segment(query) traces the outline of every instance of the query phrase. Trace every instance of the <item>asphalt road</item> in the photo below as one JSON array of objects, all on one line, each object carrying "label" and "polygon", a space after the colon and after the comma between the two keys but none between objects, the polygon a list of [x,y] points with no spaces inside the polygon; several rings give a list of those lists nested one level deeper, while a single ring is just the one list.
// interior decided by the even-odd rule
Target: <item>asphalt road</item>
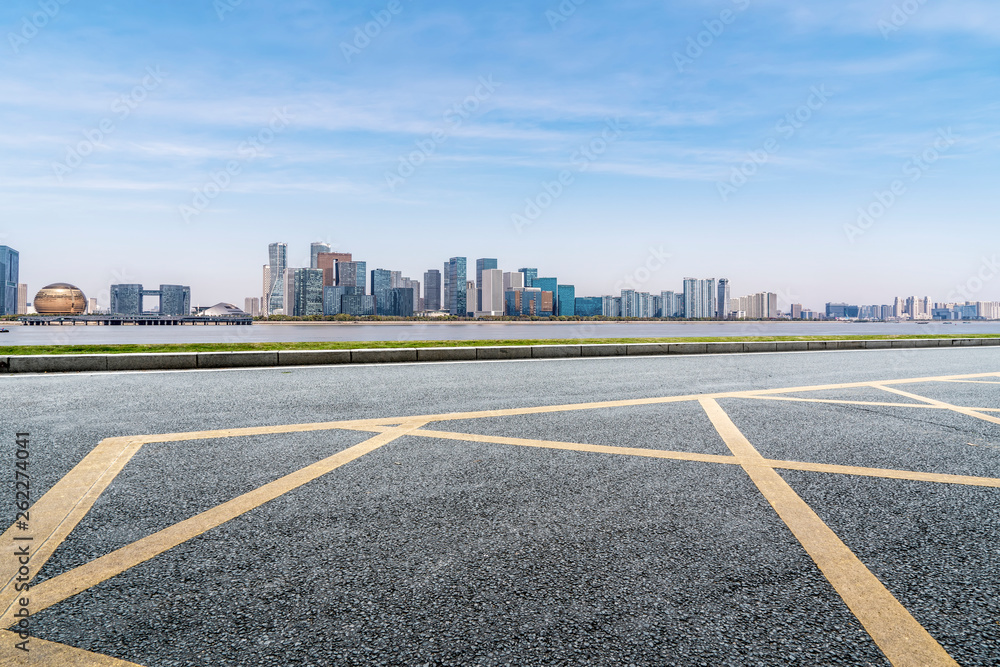
[{"label": "asphalt road", "polygon": [[[15,432],[30,432],[32,493],[37,531],[63,501],[37,499],[60,480],[80,479],[82,458],[119,442],[108,438],[207,431],[199,436],[151,437],[134,452],[32,580],[31,637],[143,665],[888,665],[933,664],[995,665],[1000,651],[1000,380],[1000,349],[917,350],[488,362],[279,369],[0,377],[0,459],[14,470]],[[60,658],[26,660],[1,636],[0,665],[61,665]],[[331,468],[262,499],[259,495],[329,456]],[[891,619],[886,630],[865,616],[866,605]],[[12,486],[0,503],[10,524],[14,517]],[[905,620],[927,637],[896,637]],[[241,497],[231,516],[215,507]],[[643,401],[708,394],[707,400]],[[733,396],[787,387],[795,392]],[[842,384],[885,382],[884,388]]]}]

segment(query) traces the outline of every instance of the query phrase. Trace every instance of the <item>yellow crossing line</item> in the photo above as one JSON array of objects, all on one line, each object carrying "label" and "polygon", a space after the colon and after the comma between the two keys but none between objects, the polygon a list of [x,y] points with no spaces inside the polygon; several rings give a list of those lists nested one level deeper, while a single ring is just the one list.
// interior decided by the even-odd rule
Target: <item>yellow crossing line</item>
[{"label": "yellow crossing line", "polygon": [[857,557],[763,458],[743,435],[715,400],[703,399],[700,403],[733,454],[741,459],[742,467],[889,660],[896,667],[918,667],[957,666],[957,664],[929,633],[895,598]]},{"label": "yellow crossing line", "polygon": [[[441,414],[211,430],[105,439],[31,508],[33,534],[41,539],[32,551],[32,570],[34,575],[143,444],[340,429],[377,433],[372,438],[330,457],[31,588],[33,612],[40,611],[247,512],[400,437],[408,435],[703,462],[742,465],[765,495],[793,531],[798,527],[808,539],[816,539],[822,553],[838,553],[814,522],[820,520],[774,472],[776,468],[992,487],[1000,486],[997,479],[763,459],[738,431],[718,405],[720,398],[747,398],[950,410],[999,424],[1000,420],[981,412],[1000,412],[999,408],[975,408],[956,406],[891,388],[895,385],[931,382],[978,382],[980,378],[998,378],[998,372],[975,374],[686,395]],[[717,408],[715,423],[721,414],[738,436],[729,431],[728,446],[737,456],[727,456],[471,435],[421,429],[426,423],[673,403],[699,401],[709,411]],[[919,400],[920,404],[809,399],[779,395],[789,393],[872,387]],[[48,642],[44,644],[53,657],[41,664],[77,665],[87,664],[125,667],[130,664]],[[12,626],[13,578],[12,559],[0,561],[0,627]],[[954,663],[933,661],[941,657],[925,646],[917,632],[917,652],[928,650],[929,665]],[[0,550],[14,544],[15,525],[0,536]],[[899,647],[890,638],[887,644],[894,650]],[[876,631],[883,634],[884,628],[875,623]],[[898,665],[919,664],[894,661]],[[833,539],[846,551],[834,534]]]},{"label": "yellow crossing line", "polygon": [[[0,667],[142,667],[134,663],[87,651],[69,646],[32,637],[29,641],[29,652],[22,655],[14,655],[20,652],[13,648],[7,655],[0,654]],[[0,629],[0,646],[11,647],[21,640],[16,633]]]},{"label": "yellow crossing line", "polygon": [[996,424],[1000,424],[1000,418],[982,414],[973,408],[958,406],[934,399],[925,397],[891,387],[875,384],[874,386],[887,392],[893,393],[913,399],[922,401],[930,405],[950,410],[961,414],[979,419]]},{"label": "yellow crossing line", "polygon": [[881,407],[901,407],[923,409],[945,409],[941,406],[924,404],[889,402],[861,401],[851,400],[827,399],[813,399],[797,397],[792,397],[776,395],[749,395],[742,398],[764,400],[798,402],[833,404],[859,405]]},{"label": "yellow crossing line", "polygon": [[[32,613],[37,613],[55,604],[121,573],[166,551],[310,482],[424,425],[425,421],[415,420],[403,424],[313,464],[144,538],[35,586],[31,590]],[[0,620],[0,627],[9,627],[14,623],[13,612],[9,610]]]},{"label": "yellow crossing line", "polygon": [[[422,429],[407,434],[411,436],[469,442],[475,442],[585,452],[731,465],[740,465],[744,460],[735,456],[639,448],[633,448],[508,437]],[[1000,488],[1000,478],[994,478],[863,467],[820,463],[765,459],[765,463],[772,468],[914,481]]]},{"label": "yellow crossing line", "polygon": [[[30,577],[35,576],[73,529],[91,508],[96,500],[142,445],[129,438],[108,438],[103,441],[29,509],[32,540],[28,542],[15,540],[20,536],[15,522],[0,538],[0,554],[14,554],[17,547],[28,546],[30,554]],[[15,589],[19,563],[15,557],[0,557],[0,619],[12,614],[16,600],[24,595]]]}]

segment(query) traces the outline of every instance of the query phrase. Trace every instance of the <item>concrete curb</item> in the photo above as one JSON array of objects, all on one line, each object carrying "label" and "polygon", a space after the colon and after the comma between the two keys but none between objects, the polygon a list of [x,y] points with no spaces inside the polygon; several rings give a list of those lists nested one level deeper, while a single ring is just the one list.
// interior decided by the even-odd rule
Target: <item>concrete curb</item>
[{"label": "concrete curb", "polygon": [[346,364],[370,364],[416,362],[639,356],[852,350],[914,349],[948,347],[1000,346],[1000,338],[952,339],[866,340],[750,342],[545,345],[467,347],[389,348],[382,349],[167,353],[1,356],[0,374],[31,373],[240,368]]}]

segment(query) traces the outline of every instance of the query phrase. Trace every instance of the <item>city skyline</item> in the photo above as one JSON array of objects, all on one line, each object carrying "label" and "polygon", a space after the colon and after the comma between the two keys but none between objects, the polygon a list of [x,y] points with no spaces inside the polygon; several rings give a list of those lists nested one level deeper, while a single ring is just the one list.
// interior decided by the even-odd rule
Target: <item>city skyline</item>
[{"label": "city skyline", "polygon": [[[671,256],[660,284],[673,285],[676,277],[725,274],[751,291],[773,288],[815,308],[832,299],[885,301],[896,293],[946,294],[996,265],[995,252],[980,241],[992,232],[993,62],[1000,8],[988,2],[920,3],[903,15],[892,0],[817,6],[774,0],[724,0],[681,4],[517,2],[480,8],[446,0],[427,8],[403,0],[346,7],[310,0],[288,5],[255,0],[134,5],[112,0],[98,8],[60,2],[39,28],[31,24],[39,3],[15,0],[0,7],[4,55],[0,175],[0,243],[18,248],[25,259],[22,281],[34,286],[67,279],[97,295],[111,283],[184,282],[202,303],[241,300],[261,278],[247,258],[280,233],[303,254],[289,265],[308,266],[309,242],[322,241],[419,277],[431,264],[417,257],[506,257],[574,279],[581,293],[603,293],[644,264],[652,247]],[[1000,300],[1000,281],[990,278],[972,298]],[[601,266],[600,279],[584,267]]]}]

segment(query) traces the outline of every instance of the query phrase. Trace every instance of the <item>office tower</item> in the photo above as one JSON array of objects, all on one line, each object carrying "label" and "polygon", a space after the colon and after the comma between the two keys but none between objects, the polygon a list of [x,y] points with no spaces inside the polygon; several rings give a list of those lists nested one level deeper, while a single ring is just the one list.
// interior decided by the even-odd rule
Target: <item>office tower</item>
[{"label": "office tower", "polygon": [[376,298],[372,295],[367,295],[360,293],[354,294],[346,294],[341,298],[342,310],[344,314],[355,316],[371,316],[375,315],[375,304]]},{"label": "office tower", "polygon": [[498,268],[498,261],[494,258],[482,258],[476,260],[476,286],[477,294],[475,306],[469,310],[482,311],[492,310],[484,306],[482,292],[483,276],[483,272],[487,270],[493,270]]},{"label": "office tower", "polygon": [[393,285],[396,287],[412,290],[413,298],[413,304],[412,308],[415,313],[423,310],[421,305],[422,301],[420,297],[420,281],[413,280],[404,276],[399,279],[397,285]]},{"label": "office tower", "polygon": [[474,304],[476,297],[476,283],[473,281],[466,281],[466,304],[467,311],[464,316],[469,316],[471,313],[471,308]]},{"label": "office tower", "polygon": [[17,305],[15,314],[22,315],[27,313],[27,284],[18,284],[17,295]]},{"label": "office tower", "polygon": [[832,319],[855,319],[859,317],[860,313],[860,308],[855,305],[851,305],[844,303],[826,303],[826,317]]},{"label": "office tower", "polygon": [[318,260],[320,253],[331,253],[331,246],[328,244],[320,242],[312,242],[310,248],[310,268],[316,269],[320,268]]},{"label": "office tower", "polygon": [[412,317],[414,313],[413,307],[414,297],[412,288],[406,288],[397,287],[385,289],[381,292],[381,296],[377,294],[375,296],[376,314],[381,316],[404,317]]},{"label": "office tower", "polygon": [[450,314],[463,317],[467,315],[466,262],[466,257],[452,257],[445,265],[446,284],[445,289],[445,301],[444,308],[448,310]]},{"label": "office tower", "polygon": [[441,310],[441,272],[435,269],[425,271],[424,278],[424,310],[429,311],[436,311]]},{"label": "office tower", "polygon": [[621,289],[620,300],[621,306],[620,317],[638,317],[638,297],[636,291],[631,289]]},{"label": "office tower", "polygon": [[336,276],[337,278],[336,265],[339,262],[352,262],[352,253],[346,253],[321,252],[317,254],[316,267],[323,271],[323,281],[324,286],[332,286],[336,285]]},{"label": "office tower", "polygon": [[716,317],[717,309],[716,301],[718,297],[715,279],[706,279],[702,280],[691,278],[684,278],[684,305],[685,317],[689,319],[708,319]]},{"label": "office tower", "polygon": [[544,292],[548,292],[552,295],[553,309],[553,313],[556,304],[558,285],[558,280],[554,277],[540,277],[534,276],[531,281],[531,286],[540,289]]},{"label": "office tower", "polygon": [[266,317],[269,313],[269,294],[271,289],[270,266],[269,264],[264,264],[262,270],[262,284],[261,299],[262,315]]},{"label": "office tower", "polygon": [[557,285],[556,301],[557,315],[562,316],[573,316],[576,314],[575,285]]},{"label": "office tower", "polygon": [[302,317],[314,316],[323,314],[323,274],[321,269],[303,268],[285,268],[284,273],[283,303],[282,310],[284,315]]},{"label": "office tower", "polygon": [[503,272],[503,287],[505,292],[512,289],[525,287],[524,282],[524,274],[520,272]]},{"label": "office tower", "polygon": [[718,279],[716,307],[716,317],[721,320],[725,320],[729,318],[728,308],[731,297],[729,280],[725,278]]},{"label": "office tower", "polygon": [[98,298],[92,297],[88,299],[87,314],[95,314],[99,311],[97,299]]},{"label": "office tower", "polygon": [[498,269],[485,269],[481,272],[477,289],[477,294],[481,302],[481,307],[477,313],[486,316],[502,316],[505,310],[505,303],[503,283],[503,272]]},{"label": "office tower", "polygon": [[802,308],[803,310],[802,304],[791,304],[791,319],[802,319]]},{"label": "office tower", "polygon": [[260,317],[260,299],[257,297],[247,297],[245,300],[244,311],[253,317]]},{"label": "office tower", "polygon": [[19,257],[19,252],[5,245],[0,245],[0,315],[12,315],[16,314],[18,302]]},{"label": "office tower", "polygon": [[367,278],[366,262],[362,261],[352,261],[346,262],[337,261],[335,266],[336,272],[336,286],[356,287],[361,288],[360,294],[364,295]]},{"label": "office tower", "polygon": [[392,281],[392,272],[385,269],[375,269],[371,271],[370,293],[375,297],[375,306],[377,315],[389,315],[389,304],[388,291],[393,288]]},{"label": "office tower", "polygon": [[287,243],[271,243],[269,247],[269,286],[265,295],[267,304],[265,313],[270,314],[284,307],[284,272],[287,267]]},{"label": "office tower", "polygon": [[519,268],[518,272],[522,273],[524,277],[524,287],[532,287],[536,286],[533,283],[535,279],[538,275],[538,268]]},{"label": "office tower", "polygon": [[574,307],[575,315],[583,317],[594,317],[603,315],[603,311],[604,297],[576,297]]},{"label": "office tower", "polygon": [[190,287],[179,285],[167,285],[161,284],[159,291],[159,314],[166,316],[185,316],[191,314],[191,306]]},{"label": "office tower", "polygon": [[505,314],[511,316],[538,316],[543,314],[542,309],[542,293],[540,289],[536,288],[523,288],[520,287],[505,291]]},{"label": "office tower", "polygon": [[663,317],[670,318],[684,317],[684,297],[683,293],[677,293],[673,291],[663,291],[661,294]]},{"label": "office tower", "polygon": [[112,314],[136,316],[142,314],[142,302],[143,290],[141,284],[119,284],[110,286],[110,311]]}]

